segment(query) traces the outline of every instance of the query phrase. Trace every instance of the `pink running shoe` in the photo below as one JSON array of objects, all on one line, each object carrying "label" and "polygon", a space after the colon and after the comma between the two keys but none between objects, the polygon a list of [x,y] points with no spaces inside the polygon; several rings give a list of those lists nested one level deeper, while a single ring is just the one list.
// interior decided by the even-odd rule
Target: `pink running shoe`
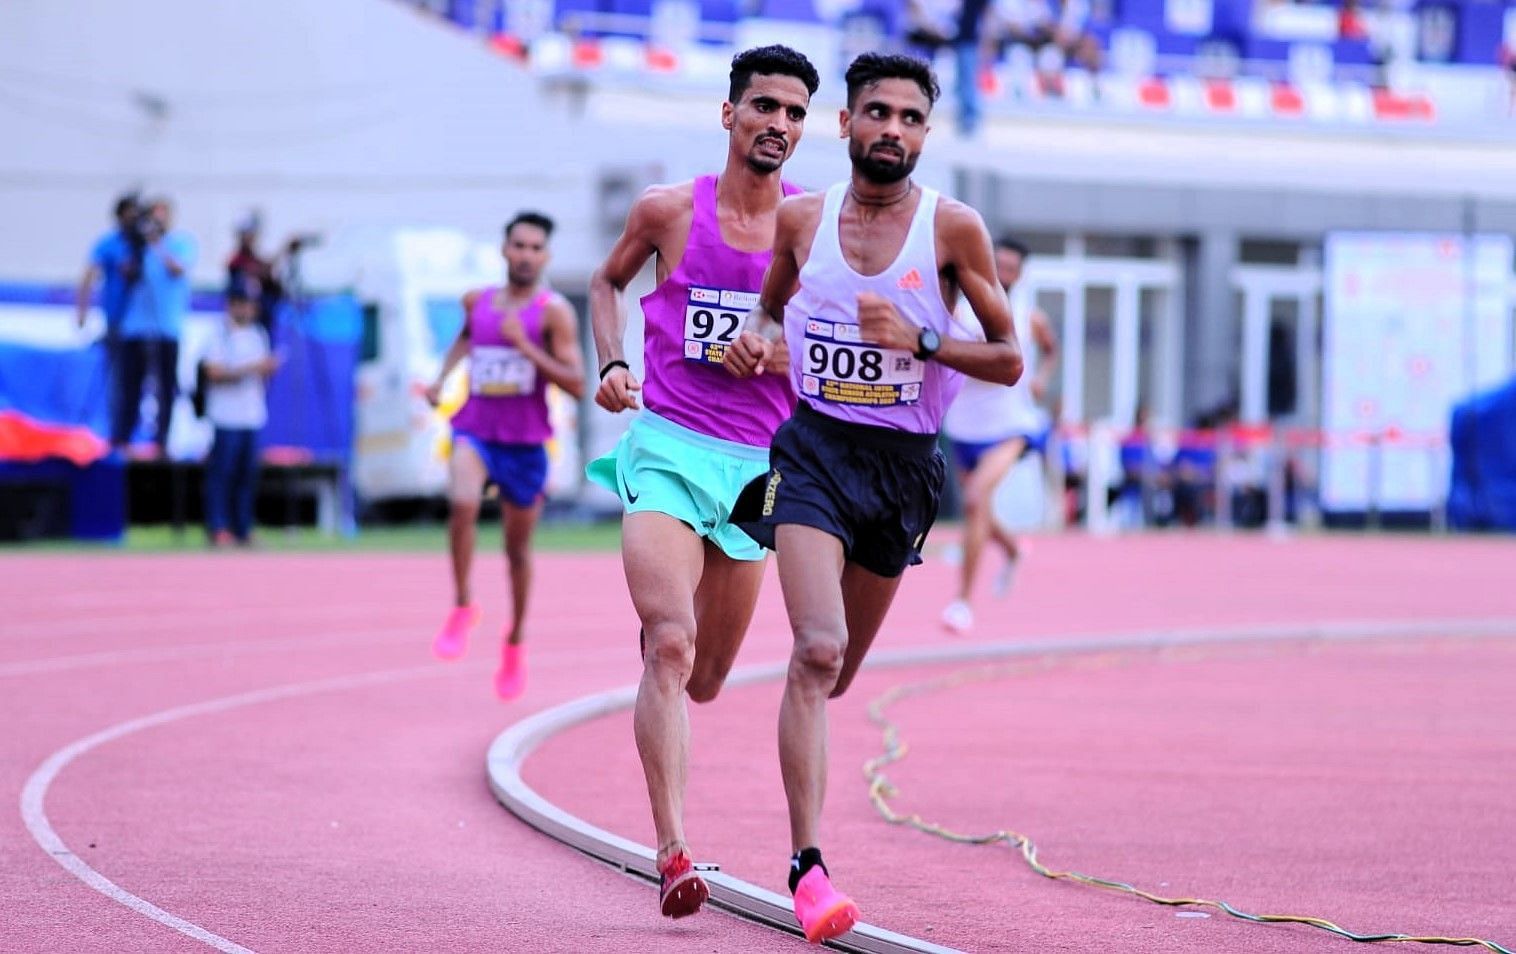
[{"label": "pink running shoe", "polygon": [[667,858],[659,868],[661,882],[660,897],[661,913],[666,917],[677,919],[695,914],[709,897],[709,888],[696,871],[687,853],[681,851]]},{"label": "pink running shoe", "polygon": [[859,908],[854,902],[833,887],[825,871],[820,865],[815,865],[801,878],[794,893],[794,907],[796,915],[808,941],[816,945],[850,931],[860,917]]},{"label": "pink running shoe", "polygon": [[503,649],[501,665],[495,676],[495,690],[499,698],[508,702],[518,697],[524,692],[526,681],[526,671],[523,645],[506,642]]},{"label": "pink running shoe", "polygon": [[466,651],[470,631],[479,619],[479,611],[477,607],[470,605],[457,607],[451,611],[443,627],[434,639],[433,652],[439,659],[452,660],[461,657]]}]

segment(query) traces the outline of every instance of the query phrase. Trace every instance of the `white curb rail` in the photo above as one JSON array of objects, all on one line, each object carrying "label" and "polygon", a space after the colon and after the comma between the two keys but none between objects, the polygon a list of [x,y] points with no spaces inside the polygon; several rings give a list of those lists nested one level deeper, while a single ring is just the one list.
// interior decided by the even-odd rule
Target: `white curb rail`
[{"label": "white curb rail", "polygon": [[[865,665],[870,669],[963,662],[970,663],[1024,656],[1057,655],[1223,644],[1253,644],[1314,639],[1344,641],[1436,636],[1516,636],[1516,619],[1480,619],[1406,620],[1252,626],[1215,630],[1152,631],[1008,643],[958,644],[877,652]],[[531,827],[566,845],[656,884],[655,851],[593,825],[552,804],[524,782],[520,769],[531,752],[561,731],[633,706],[638,688],[634,685],[595,694],[547,709],[510,726],[492,741],[487,757],[487,772],[494,795],[507,809]],[[800,937],[790,899],[718,871],[705,873],[712,903],[736,915]],[[832,949],[865,954],[901,954],[905,952],[953,953],[953,949],[860,922],[851,932],[826,944]],[[787,663],[739,668],[726,680],[729,687],[783,678]]]}]

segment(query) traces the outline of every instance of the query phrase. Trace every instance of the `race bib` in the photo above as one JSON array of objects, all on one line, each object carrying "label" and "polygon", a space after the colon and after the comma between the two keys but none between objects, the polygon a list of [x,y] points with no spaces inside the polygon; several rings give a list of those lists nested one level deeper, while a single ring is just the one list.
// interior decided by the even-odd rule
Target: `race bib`
[{"label": "race bib", "polygon": [[479,346],[472,349],[469,379],[471,392],[480,396],[497,397],[530,394],[536,389],[536,367],[526,356],[514,348],[499,346]]},{"label": "race bib", "polygon": [[833,323],[811,319],[806,324],[800,391],[807,396],[838,405],[881,407],[916,404],[919,400],[926,365],[907,351],[873,346],[861,342],[858,325]]},{"label": "race bib", "polygon": [[759,293],[724,290],[692,286],[689,290],[684,327],[684,359],[710,364],[721,364],[729,347],[735,342],[748,313],[758,303]]}]

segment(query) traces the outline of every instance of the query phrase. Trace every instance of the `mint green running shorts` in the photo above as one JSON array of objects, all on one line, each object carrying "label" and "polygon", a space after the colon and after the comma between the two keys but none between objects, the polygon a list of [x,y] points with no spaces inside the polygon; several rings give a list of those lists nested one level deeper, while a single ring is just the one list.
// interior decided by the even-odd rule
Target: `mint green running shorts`
[{"label": "mint green running shorts", "polygon": [[729,522],[733,505],[745,485],[768,471],[768,450],[704,435],[644,410],[640,412],[612,452],[587,464],[585,473],[590,480],[618,494],[626,512],[659,512],[686,523],[700,536],[713,542],[731,559],[745,561],[760,561],[766,552],[744,532]]}]

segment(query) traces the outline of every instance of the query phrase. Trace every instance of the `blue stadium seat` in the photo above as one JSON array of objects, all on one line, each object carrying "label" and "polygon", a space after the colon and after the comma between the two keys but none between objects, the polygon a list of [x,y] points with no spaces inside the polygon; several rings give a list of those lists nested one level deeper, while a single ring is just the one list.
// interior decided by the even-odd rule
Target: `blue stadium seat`
[{"label": "blue stadium seat", "polygon": [[1251,30],[1252,0],[1213,0],[1213,12],[1212,37],[1232,40],[1240,46],[1249,37]]},{"label": "blue stadium seat", "polygon": [[905,31],[905,18],[904,4],[891,0],[863,0],[856,9],[846,16],[853,17],[866,17],[875,20],[880,26],[884,36],[897,40],[902,37]]},{"label": "blue stadium seat", "polygon": [[701,16],[703,21],[709,23],[733,23],[740,19],[742,15],[741,5],[738,0],[701,0]]},{"label": "blue stadium seat", "polygon": [[1117,20],[1123,26],[1142,29],[1156,36],[1166,32],[1165,0],[1124,0],[1119,4]]},{"label": "blue stadium seat", "polygon": [[1331,45],[1334,62],[1339,66],[1348,66],[1371,65],[1375,63],[1375,59],[1369,44],[1363,40],[1338,40]]},{"label": "blue stadium seat", "polygon": [[1509,6],[1487,0],[1476,2],[1465,0],[1458,9],[1454,58],[1456,62],[1481,65],[1492,65],[1497,63],[1506,12]]},{"label": "blue stadium seat", "polygon": [[[572,21],[578,14],[602,12],[603,6],[600,0],[555,0],[553,21],[554,25],[560,29],[564,27],[566,21]],[[583,35],[588,36],[599,35],[591,31],[583,31]]]},{"label": "blue stadium seat", "polygon": [[604,31],[603,35],[615,37],[628,37],[636,39],[646,39],[648,32],[647,18],[652,14],[652,0],[601,0],[599,5],[602,12],[642,18],[639,27],[625,29],[615,28]]},{"label": "blue stadium seat", "polygon": [[1242,55],[1245,60],[1260,60],[1276,62],[1284,62],[1288,60],[1292,43],[1288,41],[1249,35],[1244,40],[1242,46]]},{"label": "blue stadium seat", "polygon": [[821,22],[812,0],[763,0],[759,8],[759,16],[770,19],[804,22]]}]

